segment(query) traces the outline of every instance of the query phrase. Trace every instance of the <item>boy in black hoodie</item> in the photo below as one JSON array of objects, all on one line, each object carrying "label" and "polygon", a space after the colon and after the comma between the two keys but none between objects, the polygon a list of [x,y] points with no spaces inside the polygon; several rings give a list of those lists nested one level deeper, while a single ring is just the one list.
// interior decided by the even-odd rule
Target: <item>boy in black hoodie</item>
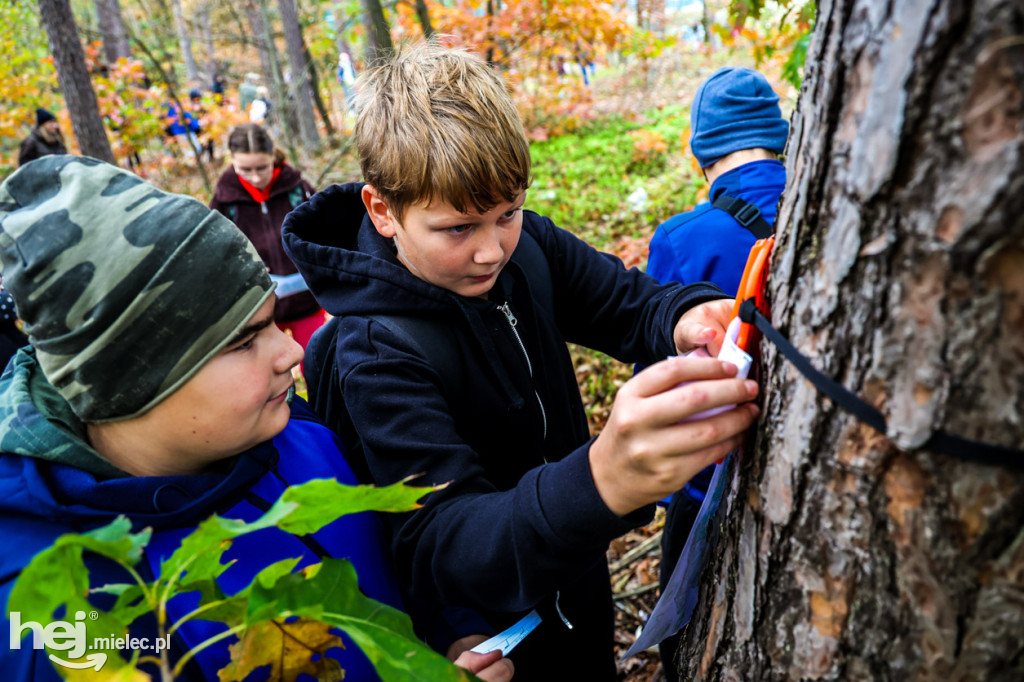
[{"label": "boy in black hoodie", "polygon": [[[360,88],[356,136],[365,183],[330,187],[290,214],[284,225],[285,249],[324,308],[340,318],[336,331],[337,399],[315,406],[334,425],[351,452],[362,451],[365,474],[382,485],[419,473],[424,483],[451,482],[417,511],[389,519],[400,579],[415,593],[483,611],[495,627],[504,629],[535,608],[544,620],[511,655],[519,679],[613,681],[613,614],[605,554],[610,539],[651,520],[652,503],[683,486],[692,475],[736,447],[758,410],[746,404],[713,417],[684,423],[685,419],[716,406],[745,403],[757,395],[756,383],[736,379],[734,366],[711,359],[664,358],[702,345],[717,354],[732,305],[716,287],[665,285],[590,247],[523,206],[531,180],[529,148],[503,80],[480,59],[463,52],[421,44],[367,74]],[[624,361],[652,364],[619,390],[607,427],[592,441],[565,342],[596,348]],[[412,325],[432,324],[446,338],[457,368],[441,365],[409,331]]]}]

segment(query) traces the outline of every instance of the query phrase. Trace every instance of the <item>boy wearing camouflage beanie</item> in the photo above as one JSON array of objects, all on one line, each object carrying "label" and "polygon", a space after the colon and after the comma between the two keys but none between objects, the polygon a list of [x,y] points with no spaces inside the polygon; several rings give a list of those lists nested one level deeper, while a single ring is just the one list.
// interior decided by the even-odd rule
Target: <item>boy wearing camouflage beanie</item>
[{"label": "boy wearing camouflage beanie", "polygon": [[[61,534],[96,529],[125,514],[135,530],[152,528],[149,550],[137,568],[147,580],[160,573],[161,547],[170,547],[211,514],[248,519],[277,500],[287,485],[322,477],[356,483],[332,435],[294,393],[291,370],[302,358],[302,348],[273,324],[274,287],[254,248],[230,221],[193,199],[163,192],[121,169],[87,158],[51,155],[23,166],[0,186],[0,259],[4,285],[13,297],[32,345],[19,350],[0,379],[0,601],[5,604],[20,569]],[[320,556],[345,556],[355,564],[365,594],[401,609],[390,557],[374,517],[346,515],[317,534]],[[227,594],[242,588],[263,568],[288,556],[319,560],[304,541],[281,530],[237,539],[224,558],[238,560],[217,580]],[[60,679],[43,649],[34,649],[27,625],[14,632],[5,618],[0,664],[6,680]],[[229,639],[199,651],[187,669],[186,679],[214,679],[229,660]],[[172,661],[217,631],[190,621],[174,632]],[[350,679],[377,679],[370,663],[354,645],[337,656]],[[99,559],[89,567],[92,586],[122,581],[116,565]],[[130,635],[156,642],[155,623],[141,619],[132,625]],[[171,600],[167,614],[173,622],[191,610],[185,602]],[[468,618],[453,639],[482,631]]]}]

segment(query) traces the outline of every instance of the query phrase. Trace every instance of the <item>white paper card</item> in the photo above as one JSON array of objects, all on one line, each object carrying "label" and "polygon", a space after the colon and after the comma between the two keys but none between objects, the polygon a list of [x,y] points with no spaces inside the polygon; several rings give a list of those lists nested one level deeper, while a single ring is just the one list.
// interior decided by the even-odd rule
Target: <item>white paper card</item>
[{"label": "white paper card", "polygon": [[498,649],[502,650],[502,655],[506,656],[528,635],[539,625],[542,619],[535,609],[509,628],[471,649],[475,653],[485,654]]}]

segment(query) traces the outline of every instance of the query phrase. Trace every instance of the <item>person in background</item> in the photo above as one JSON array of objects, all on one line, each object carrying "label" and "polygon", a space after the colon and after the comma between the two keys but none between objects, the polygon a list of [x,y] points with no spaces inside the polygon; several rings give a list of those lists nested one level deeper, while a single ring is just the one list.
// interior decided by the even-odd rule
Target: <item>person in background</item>
[{"label": "person in background", "polygon": [[174,147],[180,146],[184,151],[186,158],[191,158],[195,156],[197,151],[201,152],[198,136],[201,130],[201,123],[189,110],[179,111],[177,101],[170,101],[167,106],[164,131],[172,147],[172,153],[176,153]]},{"label": "person in background", "polygon": [[20,166],[43,156],[55,154],[66,154],[67,152],[60,129],[59,124],[53,114],[44,108],[36,108],[36,126],[22,142],[19,149],[18,164]]},{"label": "person in background", "polygon": [[208,111],[204,105],[201,91],[197,88],[192,88],[189,93],[189,114],[199,127],[195,134],[197,142],[201,150],[203,156],[208,162],[212,162],[214,158],[214,150],[215,146],[213,138],[209,132]]},{"label": "person in background", "polygon": [[[660,224],[651,242],[647,272],[663,283],[713,282],[729,295],[736,295],[749,252],[758,237],[752,228],[772,231],[778,202],[785,185],[786,173],[778,158],[785,148],[789,125],[780,113],[779,98],[763,75],[749,68],[725,67],[714,72],[697,89],[691,109],[691,149],[710,184],[709,200]],[[712,466],[695,476],[685,488],[673,495],[668,507],[662,545],[661,580],[663,590],[679,558],[711,480]],[[674,659],[680,636],[676,634],[659,645],[667,682],[676,681]],[[750,228],[739,221],[750,222]]]},{"label": "person in background", "polygon": [[239,96],[239,110],[247,113],[251,105],[258,95],[258,89],[259,75],[250,71],[245,76],[243,81],[239,86],[238,92]]},{"label": "person in background", "polygon": [[[192,198],[163,192],[126,171],[87,157],[51,156],[18,170],[0,186],[0,270],[24,320],[33,345],[19,350],[0,379],[0,604],[5,604],[21,568],[62,534],[97,529],[122,516],[153,533],[135,569],[149,581],[186,534],[211,515],[250,521],[279,498],[287,486],[325,477],[352,484],[356,482],[336,439],[294,392],[291,370],[302,358],[302,349],[272,323],[275,288],[253,247],[229,221]],[[264,567],[292,557],[304,568],[328,556],[352,561],[363,594],[401,610],[403,602],[377,515],[344,515],[309,538],[271,528],[235,539],[225,554],[226,570],[215,581],[229,595],[246,586]],[[195,608],[189,594],[167,601],[166,616],[176,624],[169,651],[173,662],[205,642],[177,680],[213,681],[230,659],[231,637],[211,644],[207,638],[226,632],[224,623],[184,618]],[[486,625],[474,612],[448,610],[432,623],[440,638],[433,645],[489,682],[508,682],[512,673],[511,662],[463,651],[462,640],[477,640]],[[32,648],[30,629],[12,633],[10,620],[0,616],[0,668],[5,682],[60,682],[44,648]],[[379,680],[368,658],[344,635],[345,647],[330,650],[351,681]],[[126,579],[121,566],[89,553],[89,582],[94,588]],[[125,635],[155,642],[156,618],[143,614]],[[13,633],[23,646],[7,647]],[[104,595],[91,594],[102,609]]]},{"label": "person in background", "polygon": [[211,84],[211,94],[213,95],[215,103],[219,106],[223,103],[223,98],[225,91],[224,77],[219,74],[214,74]]},{"label": "person in background", "polygon": [[[220,175],[210,206],[232,220],[252,242],[272,275],[295,275],[298,271],[283,250],[281,228],[285,217],[292,209],[310,198],[315,191],[298,171],[285,162],[283,153],[276,149],[270,135],[257,123],[237,125],[230,133],[228,143],[231,165]],[[326,321],[325,312],[307,290],[279,299],[275,312],[275,322],[290,332],[304,349],[314,331]]]},{"label": "person in background", "polygon": [[355,95],[355,88],[356,78],[353,65],[350,56],[346,51],[339,53],[339,61],[337,71],[337,79],[343,90],[346,111],[351,111],[353,108],[353,103]]},{"label": "person in background", "polygon": [[261,124],[268,122],[271,108],[269,98],[269,93],[266,87],[258,86],[256,98],[251,103],[248,111],[250,123]]}]

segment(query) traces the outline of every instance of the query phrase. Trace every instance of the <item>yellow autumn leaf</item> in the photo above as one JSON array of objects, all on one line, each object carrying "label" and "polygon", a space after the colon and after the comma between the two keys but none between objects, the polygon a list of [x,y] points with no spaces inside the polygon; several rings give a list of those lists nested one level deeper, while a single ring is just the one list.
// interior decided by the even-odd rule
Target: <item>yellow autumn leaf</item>
[{"label": "yellow autumn leaf", "polygon": [[[272,666],[268,680],[274,682],[294,682],[299,675],[305,673],[323,682],[337,682],[343,679],[344,671],[336,660],[327,656],[326,652],[332,648],[344,648],[340,637],[330,632],[331,626],[305,617],[292,622],[273,620],[259,623],[248,628],[237,643],[230,646],[231,662],[218,672],[220,682],[235,682],[243,679],[255,669],[267,665]],[[317,654],[318,660],[311,660],[312,656]]]}]

